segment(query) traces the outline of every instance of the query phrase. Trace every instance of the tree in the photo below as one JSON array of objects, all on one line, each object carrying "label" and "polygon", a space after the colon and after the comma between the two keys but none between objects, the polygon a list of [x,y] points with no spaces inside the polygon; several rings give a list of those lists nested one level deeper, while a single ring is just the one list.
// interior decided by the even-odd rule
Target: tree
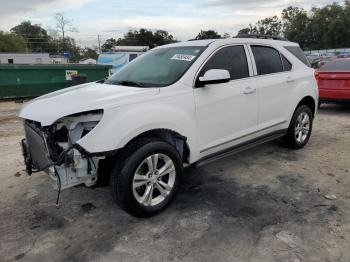
[{"label": "tree", "polygon": [[297,42],[305,49],[323,49],[347,47],[350,46],[350,32],[349,28],[350,20],[350,2],[346,0],[343,6],[336,3],[319,8],[312,8],[311,12],[308,13],[303,9],[295,7],[289,7],[283,10],[282,15],[285,36],[290,40]]},{"label": "tree", "polygon": [[66,51],[70,52],[71,55],[70,62],[76,63],[80,61],[82,57],[82,51],[80,47],[76,45],[76,43],[74,39],[69,37],[66,37],[65,40],[65,47],[64,51]]},{"label": "tree", "polygon": [[156,45],[154,37],[153,32],[146,29],[141,28],[139,31],[135,30],[136,31],[129,31],[124,37],[124,39],[118,39],[118,45],[124,45],[128,46],[129,45],[134,46],[132,45],[139,46],[148,46],[153,49]]},{"label": "tree", "polygon": [[282,35],[282,21],[276,16],[272,16],[274,17],[270,17],[259,20],[255,25],[249,24],[249,26],[240,30],[239,29],[238,35],[241,34],[261,34],[265,35],[278,36]]},{"label": "tree", "polygon": [[21,36],[25,39],[27,46],[28,49],[32,52],[44,52],[48,49],[50,38],[47,33],[47,31],[37,24],[32,24],[31,21],[23,21],[22,23],[16,26],[11,29],[11,32]]},{"label": "tree", "polygon": [[219,39],[223,37],[215,31],[214,30],[210,30],[204,31],[206,30],[201,30],[201,32],[197,35],[195,39],[197,40],[206,39]]},{"label": "tree", "polygon": [[70,19],[66,18],[64,13],[56,13],[54,17],[56,21],[56,26],[57,30],[61,33],[63,49],[65,49],[65,40],[66,42],[65,38],[66,32],[77,32],[77,30],[72,26],[72,22]]},{"label": "tree", "polygon": [[243,34],[257,34],[259,33],[257,27],[252,25],[253,24],[249,24],[249,27],[244,28],[240,30],[239,29],[238,35]]},{"label": "tree", "polygon": [[282,33],[282,21],[276,16],[272,16],[274,17],[270,17],[263,19],[259,20],[256,25],[256,29],[254,30],[257,30],[259,34],[269,35],[274,36],[280,36]]},{"label": "tree", "polygon": [[0,52],[25,52],[26,50],[26,45],[25,41],[22,36],[12,33],[6,33],[2,31],[0,31]]},{"label": "tree", "polygon": [[85,47],[85,48],[81,50],[81,55],[82,57],[80,58],[85,58],[85,59],[89,58],[96,59],[98,58],[98,54],[97,54],[96,50],[95,50],[91,48]]},{"label": "tree", "polygon": [[290,6],[282,11],[282,16],[283,28],[284,36],[291,41],[299,43],[302,48],[307,48],[311,47],[311,42],[313,41],[315,32],[313,32],[310,28],[311,21],[308,16],[307,12],[303,9],[298,7],[292,7]]},{"label": "tree", "polygon": [[168,31],[161,30],[157,30],[153,35],[154,41],[156,46],[159,46],[172,43],[177,42],[172,35],[167,32]]},{"label": "tree", "polygon": [[231,35],[228,33],[224,33],[223,38],[231,38]]},{"label": "tree", "polygon": [[350,33],[349,26],[350,18],[349,20],[350,13],[348,8],[349,2],[346,2],[344,6],[335,3],[326,6],[322,8],[313,8],[311,12],[311,19],[310,28],[309,32],[314,32],[313,41],[310,47],[319,49],[324,47],[331,48],[337,48],[346,47],[350,45]]},{"label": "tree", "polygon": [[122,46],[149,46],[150,48],[176,42],[173,36],[166,31],[162,30],[158,30],[154,32],[146,29],[142,29],[138,30],[130,31],[123,36],[123,38],[119,38],[117,41],[113,38],[107,39],[105,43],[102,46],[102,50],[110,50],[112,47],[117,45]]},{"label": "tree", "polygon": [[110,50],[112,47],[117,45],[117,41],[113,38],[109,38],[109,40],[108,38],[102,46],[101,45],[102,50],[107,51],[105,50]]},{"label": "tree", "polygon": [[335,3],[319,8],[313,7],[310,12],[308,12],[302,8],[290,6],[282,11],[281,20],[276,16],[259,20],[255,25],[250,25],[247,27],[240,30],[239,33],[250,34],[256,34],[254,33],[282,36],[293,42],[298,42],[302,48],[307,50],[318,49],[324,49],[350,47],[350,31],[349,27],[350,21],[350,1],[346,0],[343,5]]}]

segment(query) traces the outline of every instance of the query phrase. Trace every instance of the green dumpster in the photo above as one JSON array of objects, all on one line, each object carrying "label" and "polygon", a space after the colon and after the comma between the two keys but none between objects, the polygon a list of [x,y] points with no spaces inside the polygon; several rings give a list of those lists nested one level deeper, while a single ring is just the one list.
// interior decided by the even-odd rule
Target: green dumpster
[{"label": "green dumpster", "polygon": [[34,97],[49,93],[60,89],[68,87],[73,85],[73,80],[75,75],[85,75],[87,79],[87,82],[97,81],[103,79],[108,76],[111,66],[105,65],[91,65],[69,64],[65,65],[61,64],[45,65],[16,65],[4,64],[0,66],[0,99],[14,99],[19,98]]}]

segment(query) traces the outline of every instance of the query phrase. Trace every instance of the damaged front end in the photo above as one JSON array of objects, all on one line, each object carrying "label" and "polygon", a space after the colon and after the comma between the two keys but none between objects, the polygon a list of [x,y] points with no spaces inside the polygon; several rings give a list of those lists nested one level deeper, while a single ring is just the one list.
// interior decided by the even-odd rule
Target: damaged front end
[{"label": "damaged front end", "polygon": [[102,156],[93,156],[80,147],[77,142],[86,136],[95,128],[102,118],[103,114],[103,110],[96,110],[85,112],[64,117],[58,120],[50,126],[46,127],[42,127],[40,123],[25,119],[24,126],[26,138],[21,141],[22,149],[27,172],[30,176],[33,172],[45,171],[49,176],[55,189],[60,190],[66,189],[80,184],[84,184],[89,187],[96,185],[98,178],[98,164],[100,160],[106,158]]}]

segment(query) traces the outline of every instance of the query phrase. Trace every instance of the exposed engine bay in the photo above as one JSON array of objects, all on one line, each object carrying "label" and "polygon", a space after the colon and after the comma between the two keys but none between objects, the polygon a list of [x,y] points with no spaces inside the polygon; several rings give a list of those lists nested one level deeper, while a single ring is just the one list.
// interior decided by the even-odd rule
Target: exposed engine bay
[{"label": "exposed engine bay", "polygon": [[106,157],[102,156],[92,156],[76,143],[87,135],[95,128],[102,118],[103,114],[103,109],[81,113],[61,118],[52,125],[47,127],[43,127],[37,122],[26,119],[24,124],[25,128],[26,138],[22,142],[23,156],[24,154],[27,173],[30,175],[35,172],[44,171],[48,174],[55,189],[60,190],[66,189],[80,184],[84,184],[89,187],[96,185],[98,178],[98,162]]}]

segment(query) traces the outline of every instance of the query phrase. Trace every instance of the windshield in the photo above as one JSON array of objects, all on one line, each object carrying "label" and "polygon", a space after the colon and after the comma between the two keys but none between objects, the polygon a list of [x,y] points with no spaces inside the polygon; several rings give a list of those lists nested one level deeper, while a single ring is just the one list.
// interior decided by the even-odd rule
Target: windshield
[{"label": "windshield", "polygon": [[192,47],[177,47],[161,48],[149,51],[124,67],[118,72],[108,78],[105,82],[107,84],[116,84],[132,86],[147,87],[159,87],[171,85],[177,81],[189,68],[204,50],[206,47]]}]

